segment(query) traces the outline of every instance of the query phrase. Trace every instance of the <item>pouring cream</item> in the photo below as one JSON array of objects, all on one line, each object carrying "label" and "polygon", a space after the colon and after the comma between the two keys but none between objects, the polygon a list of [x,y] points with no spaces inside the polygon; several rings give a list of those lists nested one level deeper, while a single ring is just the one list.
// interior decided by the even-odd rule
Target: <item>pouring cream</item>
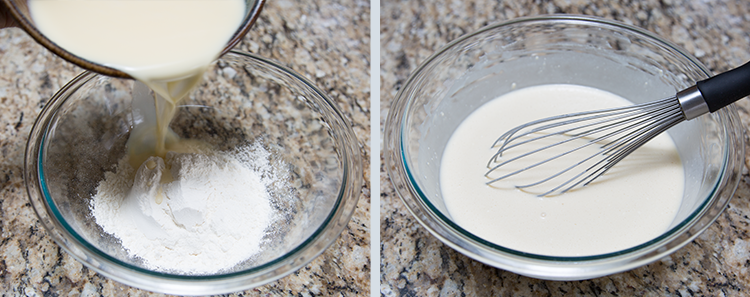
[{"label": "pouring cream", "polygon": [[182,140],[169,130],[168,126],[176,111],[176,106],[200,81],[209,64],[214,61],[242,23],[246,7],[243,0],[189,0],[185,1],[155,0],[29,0],[29,10],[37,28],[48,38],[67,51],[96,63],[123,71],[145,84],[156,94],[152,108],[155,112],[155,119],[145,121],[134,128],[128,141],[128,147],[131,165],[136,168],[150,156],[164,157],[167,151],[189,151],[195,144]]},{"label": "pouring cream", "polygon": [[117,169],[106,173],[90,200],[91,214],[102,230],[116,237],[131,256],[140,260],[150,269],[191,274],[210,274],[229,269],[258,253],[276,215],[268,189],[270,184],[279,185],[285,182],[277,177],[263,146],[238,148],[230,152],[219,152],[196,140],[182,139],[168,128],[179,103],[201,80],[206,69],[218,56],[242,23],[247,3],[240,0],[30,0],[29,9],[38,29],[51,40],[75,55],[124,72],[138,80],[132,90],[132,120],[134,124],[127,143],[128,154],[118,162]]}]

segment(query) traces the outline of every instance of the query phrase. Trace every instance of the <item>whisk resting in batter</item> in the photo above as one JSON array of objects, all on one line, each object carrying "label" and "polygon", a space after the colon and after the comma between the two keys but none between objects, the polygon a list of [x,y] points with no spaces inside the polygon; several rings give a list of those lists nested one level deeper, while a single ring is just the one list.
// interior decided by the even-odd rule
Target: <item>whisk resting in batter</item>
[{"label": "whisk resting in batter", "polygon": [[[528,188],[546,183],[559,182],[539,196],[561,194],[579,186],[585,186],[601,176],[616,164],[644,144],[663,132],[683,121],[690,120],[710,112],[714,112],[750,94],[750,62],[739,67],[699,82],[671,97],[638,105],[554,116],[519,125],[503,134],[496,140],[492,147],[500,146],[487,165],[489,169],[485,176],[509,167],[505,165],[535,156],[535,159],[519,169],[512,169],[486,183],[490,184],[547,164],[578,152],[589,150],[593,147],[597,148],[594,152],[563,166],[563,169],[534,182],[515,186],[519,188]],[[503,154],[511,150],[521,151],[508,158],[503,158]]]}]

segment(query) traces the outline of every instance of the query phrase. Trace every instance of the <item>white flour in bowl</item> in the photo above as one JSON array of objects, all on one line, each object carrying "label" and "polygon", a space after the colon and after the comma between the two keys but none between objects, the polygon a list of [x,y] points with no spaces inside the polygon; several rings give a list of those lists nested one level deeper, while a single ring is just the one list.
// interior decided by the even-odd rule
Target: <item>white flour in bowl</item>
[{"label": "white flour in bowl", "polygon": [[107,172],[97,188],[97,193],[91,202],[92,215],[104,231],[118,237],[131,256],[141,258],[149,268],[163,270],[202,274],[215,272],[232,267],[258,253],[266,230],[276,217],[267,188],[279,179],[269,159],[270,153],[258,144],[230,153],[216,153],[202,154],[169,152],[165,158],[151,157],[135,171],[129,164],[126,156],[120,161],[116,172]]}]

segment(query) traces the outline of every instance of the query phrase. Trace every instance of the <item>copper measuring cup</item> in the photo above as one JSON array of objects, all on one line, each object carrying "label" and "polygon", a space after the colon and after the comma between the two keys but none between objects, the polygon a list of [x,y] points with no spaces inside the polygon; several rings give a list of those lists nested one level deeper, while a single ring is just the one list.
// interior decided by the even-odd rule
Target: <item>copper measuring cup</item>
[{"label": "copper measuring cup", "polygon": [[[30,15],[27,3],[29,0],[0,0],[0,5],[5,5],[8,9],[19,27],[29,34],[34,40],[57,55],[70,62],[85,69],[109,76],[125,78],[132,78],[124,72],[99,64],[95,63],[73,54],[60,47],[41,33],[36,27],[33,20]],[[242,25],[236,31],[221,53],[220,56],[228,52],[237,44],[256,21],[263,6],[266,0],[245,0],[247,9]]]}]

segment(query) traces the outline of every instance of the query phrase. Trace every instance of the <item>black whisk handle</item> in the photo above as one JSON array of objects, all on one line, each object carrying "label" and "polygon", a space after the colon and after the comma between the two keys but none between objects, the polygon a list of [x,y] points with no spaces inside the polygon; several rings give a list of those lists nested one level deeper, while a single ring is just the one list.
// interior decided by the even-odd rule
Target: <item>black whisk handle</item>
[{"label": "black whisk handle", "polygon": [[696,84],[709,108],[709,112],[714,112],[746,96],[750,95],[750,61],[741,66],[726,72],[717,75],[706,80],[700,81]]}]

